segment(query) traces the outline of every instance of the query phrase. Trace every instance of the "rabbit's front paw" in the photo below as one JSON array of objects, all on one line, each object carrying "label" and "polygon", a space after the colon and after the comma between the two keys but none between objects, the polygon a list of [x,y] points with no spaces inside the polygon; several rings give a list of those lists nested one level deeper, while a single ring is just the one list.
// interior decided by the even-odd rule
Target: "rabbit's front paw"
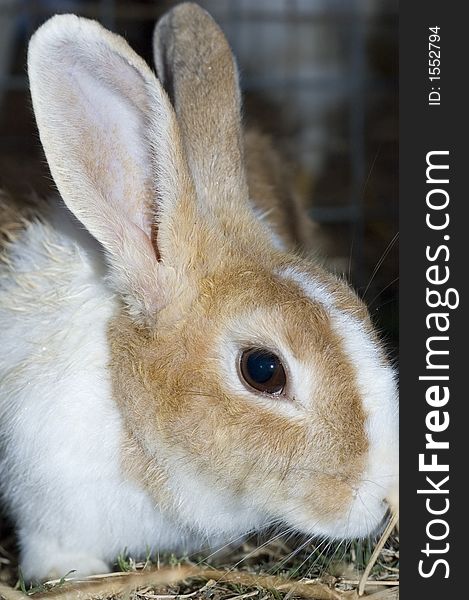
[{"label": "rabbit's front paw", "polygon": [[57,579],[65,576],[76,579],[82,578],[91,575],[104,574],[110,571],[109,565],[100,559],[92,556],[81,554],[63,554],[52,561],[52,566],[48,573],[48,579]]},{"label": "rabbit's front paw", "polygon": [[109,565],[99,558],[86,553],[62,552],[58,552],[54,554],[26,552],[21,563],[21,571],[26,581],[48,581],[58,579],[64,577],[76,579],[82,578],[91,575],[108,573],[110,569]]}]

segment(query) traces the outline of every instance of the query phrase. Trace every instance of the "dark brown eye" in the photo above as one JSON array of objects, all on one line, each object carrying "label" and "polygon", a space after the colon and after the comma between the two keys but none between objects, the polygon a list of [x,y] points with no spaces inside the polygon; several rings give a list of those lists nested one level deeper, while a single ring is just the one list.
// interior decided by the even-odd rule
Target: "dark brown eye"
[{"label": "dark brown eye", "polygon": [[276,355],[265,349],[251,348],[242,353],[240,361],[240,373],[245,382],[252,388],[260,392],[271,394],[276,394],[282,392],[286,384],[286,373],[280,360]]}]

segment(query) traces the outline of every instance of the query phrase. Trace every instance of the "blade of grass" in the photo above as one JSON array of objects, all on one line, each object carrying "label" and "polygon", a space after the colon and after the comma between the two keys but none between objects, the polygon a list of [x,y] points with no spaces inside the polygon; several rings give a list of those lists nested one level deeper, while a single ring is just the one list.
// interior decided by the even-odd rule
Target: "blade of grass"
[{"label": "blade of grass", "polygon": [[365,587],[367,583],[367,581],[372,569],[378,558],[384,545],[390,536],[392,531],[398,522],[399,518],[399,513],[397,512],[393,514],[393,515],[384,531],[371,556],[360,580],[358,588],[358,596],[363,596]]}]

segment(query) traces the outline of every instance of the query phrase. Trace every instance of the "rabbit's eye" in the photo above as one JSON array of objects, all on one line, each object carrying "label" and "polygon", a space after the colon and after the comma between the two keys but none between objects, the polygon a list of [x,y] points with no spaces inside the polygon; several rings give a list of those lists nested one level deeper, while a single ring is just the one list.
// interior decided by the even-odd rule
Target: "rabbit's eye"
[{"label": "rabbit's eye", "polygon": [[250,387],[260,392],[271,394],[277,394],[283,391],[286,384],[286,376],[284,368],[279,358],[274,354],[267,350],[254,348],[243,351],[241,356],[239,365],[240,373],[246,384]]}]

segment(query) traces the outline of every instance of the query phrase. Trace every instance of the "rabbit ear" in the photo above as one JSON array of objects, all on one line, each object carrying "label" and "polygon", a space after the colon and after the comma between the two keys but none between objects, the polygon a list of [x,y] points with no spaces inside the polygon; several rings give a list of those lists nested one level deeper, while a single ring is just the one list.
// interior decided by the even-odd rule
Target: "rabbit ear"
[{"label": "rabbit ear", "polygon": [[238,198],[245,203],[248,197],[247,186],[242,157],[242,135],[240,109],[240,94],[236,63],[224,34],[208,13],[195,4],[183,3],[166,13],[157,24],[154,33],[154,54],[158,76],[171,97],[182,132],[187,156],[199,199],[207,204],[216,202],[235,203]]},{"label": "rabbit ear", "polygon": [[172,252],[170,236],[172,228],[168,221],[172,220],[180,202],[195,194],[184,156],[180,135],[173,108],[161,85],[144,61],[136,55],[122,38],[106,30],[96,22],[70,15],[59,15],[49,20],[32,36],[28,53],[28,68],[33,105],[41,139],[54,180],[67,206],[104,247],[111,269],[110,279],[116,289],[122,294],[135,315],[153,313],[162,303],[162,265],[157,261]]}]

